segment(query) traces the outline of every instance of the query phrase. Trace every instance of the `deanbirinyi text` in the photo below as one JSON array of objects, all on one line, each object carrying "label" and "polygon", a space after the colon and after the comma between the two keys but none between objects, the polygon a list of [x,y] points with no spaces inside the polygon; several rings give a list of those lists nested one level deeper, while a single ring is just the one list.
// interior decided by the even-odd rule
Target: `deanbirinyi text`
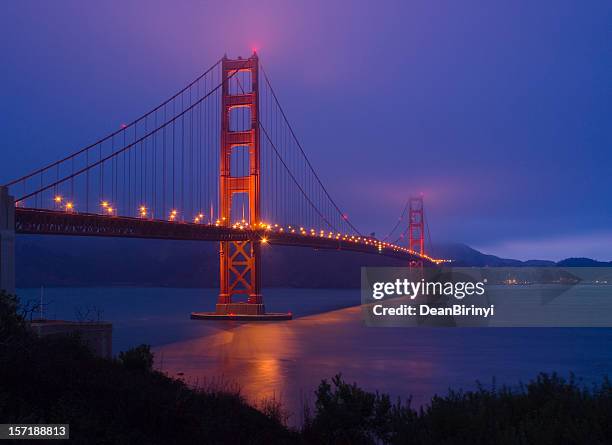
[{"label": "deanbirinyi text", "polygon": [[403,304],[398,306],[387,307],[381,304],[377,304],[372,307],[373,314],[376,316],[462,316],[479,316],[485,318],[494,316],[494,304],[487,307],[480,307],[473,305],[456,304],[451,306],[445,307],[431,306],[426,304],[414,305]]}]

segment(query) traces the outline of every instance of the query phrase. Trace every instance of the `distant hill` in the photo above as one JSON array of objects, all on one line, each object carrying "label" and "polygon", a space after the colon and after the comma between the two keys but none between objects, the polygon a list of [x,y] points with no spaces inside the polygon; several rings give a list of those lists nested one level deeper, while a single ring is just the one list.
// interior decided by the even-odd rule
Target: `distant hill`
[{"label": "distant hill", "polygon": [[612,267],[612,262],[604,262],[595,260],[588,258],[580,257],[578,258],[568,258],[558,262],[556,266],[565,267]]},{"label": "distant hill", "polygon": [[[97,238],[26,236],[18,236],[16,244],[17,287],[60,286],[110,286],[218,287],[218,243],[201,242]],[[293,247],[266,246],[263,250],[263,286],[275,287],[340,288],[358,287],[360,282],[360,267],[365,266],[405,266],[403,261],[378,255],[330,250],[321,250]],[[455,266],[493,267],[552,266],[611,266],[612,263],[600,262],[586,258],[569,258],[558,263],[541,260],[522,261],[485,254],[464,244],[449,243],[434,245],[433,252],[437,257],[452,259]]]},{"label": "distant hill", "polygon": [[501,258],[494,255],[485,254],[462,243],[448,243],[433,245],[433,250],[436,257],[449,259],[453,260],[453,266],[478,267],[520,267],[524,266],[533,267],[541,267],[554,266],[556,263],[552,261],[542,260],[533,260],[523,261],[512,259]]}]

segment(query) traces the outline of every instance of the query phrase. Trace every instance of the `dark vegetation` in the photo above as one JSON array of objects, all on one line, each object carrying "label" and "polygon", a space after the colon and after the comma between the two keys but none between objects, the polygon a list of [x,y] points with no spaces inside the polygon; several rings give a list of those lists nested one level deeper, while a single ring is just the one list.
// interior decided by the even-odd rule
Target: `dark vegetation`
[{"label": "dark vegetation", "polygon": [[152,369],[153,358],[147,345],[122,353],[117,361],[94,357],[78,338],[70,336],[53,336],[38,338],[31,334],[24,319],[18,312],[18,304],[15,298],[0,294],[0,423],[70,423],[71,444],[149,444],[242,443],[296,443],[296,433],[292,433],[278,421],[248,405],[238,393],[213,390],[195,390]]},{"label": "dark vegetation", "polygon": [[148,346],[143,345],[121,353],[116,360],[95,358],[76,336],[63,336],[38,338],[31,333],[16,298],[0,293],[0,423],[70,423],[71,444],[159,444],[260,443],[353,444],[599,444],[612,443],[612,384],[606,379],[600,384],[587,389],[572,378],[566,380],[556,375],[540,375],[533,381],[516,389],[479,387],[476,391],[460,392],[450,391],[447,396],[433,398],[429,406],[419,410],[411,408],[409,401],[392,400],[387,395],[367,392],[337,376],[318,385],[313,409],[306,412],[304,425],[300,431],[293,431],[284,426],[285,416],[279,403],[269,402],[256,409],[246,403],[237,391],[194,389],[153,369],[153,356]]},{"label": "dark vegetation", "polygon": [[398,401],[392,401],[387,395],[366,392],[355,385],[344,382],[340,376],[333,377],[332,382],[323,381],[316,392],[315,416],[306,419],[302,437],[309,443],[350,444],[388,443],[393,444],[493,444],[499,445],[532,444],[544,445],[563,444],[612,444],[612,424],[610,420],[612,405],[612,384],[606,379],[599,385],[587,390],[572,378],[566,380],[556,375],[541,374],[533,381],[516,389],[479,387],[476,391],[460,392],[451,391],[444,397],[435,396],[428,407],[417,411]]}]

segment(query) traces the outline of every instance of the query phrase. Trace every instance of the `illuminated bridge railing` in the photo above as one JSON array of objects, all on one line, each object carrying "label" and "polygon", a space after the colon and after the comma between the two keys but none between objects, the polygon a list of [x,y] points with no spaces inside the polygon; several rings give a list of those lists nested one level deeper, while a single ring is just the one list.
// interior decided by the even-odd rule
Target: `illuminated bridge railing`
[{"label": "illuminated bridge railing", "polygon": [[200,241],[241,241],[254,240],[264,244],[268,243],[278,245],[308,247],[319,249],[333,249],[376,254],[408,260],[418,258],[430,263],[440,261],[426,256],[422,256],[403,247],[380,241],[373,238],[310,230],[300,227],[282,226],[262,223],[257,227],[252,228],[247,225],[238,224],[228,227],[213,224],[189,223],[141,218],[79,213],[22,208],[16,208],[16,233],[31,234],[135,238]]}]

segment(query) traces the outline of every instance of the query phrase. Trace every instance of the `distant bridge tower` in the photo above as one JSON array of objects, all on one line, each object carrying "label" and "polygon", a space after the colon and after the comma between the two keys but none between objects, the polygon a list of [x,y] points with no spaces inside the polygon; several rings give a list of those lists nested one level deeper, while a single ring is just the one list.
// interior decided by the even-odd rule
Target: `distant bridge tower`
[{"label": "distant bridge tower", "polygon": [[[409,203],[409,225],[408,229],[409,235],[409,249],[422,255],[424,254],[424,216],[423,195],[418,195],[420,196],[410,198]],[[413,267],[422,267],[424,261],[420,260],[413,260],[410,265]]]},{"label": "distant bridge tower", "polygon": [[[260,154],[258,100],[258,57],[255,52],[250,58],[232,60],[224,57],[222,61],[222,85],[220,171],[219,187],[220,193],[220,225],[228,226],[232,224],[232,200],[235,194],[247,194],[249,203],[246,221],[251,227],[260,222]],[[216,308],[217,315],[257,315],[265,313],[260,285],[260,240],[248,241],[221,241],[220,246],[220,292]],[[232,131],[230,116],[234,108],[248,108],[250,115],[250,128],[239,131]],[[232,152],[240,148],[248,150],[248,172],[242,172],[243,176],[236,176],[231,167]],[[249,85],[241,85],[238,81],[240,72],[250,72]],[[246,302],[233,302],[233,296],[242,294],[247,296]],[[240,91],[230,89],[230,81],[239,84]]]}]

